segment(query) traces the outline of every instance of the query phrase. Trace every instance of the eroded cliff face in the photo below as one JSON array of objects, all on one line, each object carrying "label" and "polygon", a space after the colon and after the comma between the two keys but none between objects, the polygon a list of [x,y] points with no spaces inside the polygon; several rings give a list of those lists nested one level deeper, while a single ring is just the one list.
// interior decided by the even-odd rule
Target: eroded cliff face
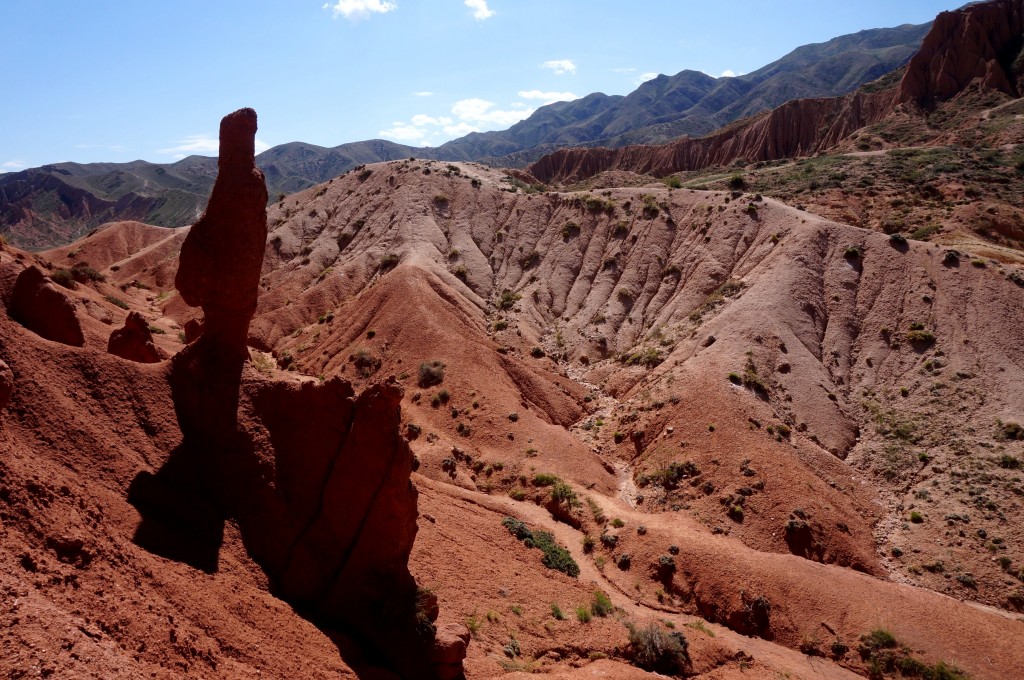
[{"label": "eroded cliff face", "polygon": [[1020,95],[1018,78],[1013,65],[1021,50],[1024,31],[1024,0],[992,0],[986,2],[939,14],[918,52],[911,60],[900,85],[899,101],[925,104],[954,97],[975,79],[980,79],[985,87],[1016,97]]},{"label": "eroded cliff face", "polygon": [[612,169],[659,176],[740,162],[749,163],[804,156],[830,149],[857,130],[880,121],[903,104],[922,106],[954,97],[972,82],[1015,97],[1020,96],[1021,80],[1024,76],[1021,60],[1024,37],[1024,0],[994,0],[939,15],[918,53],[912,59],[899,86],[876,92],[860,91],[838,98],[794,100],[750,121],[699,139],[685,138],[671,144],[656,146],[637,145],[615,149],[562,149],[543,157],[528,167],[528,172],[545,183],[573,183]]},{"label": "eroded cliff face", "polygon": [[671,144],[656,146],[637,145],[615,149],[563,149],[542,158],[528,168],[529,173],[544,182],[575,182],[608,170],[620,170],[657,176],[730,164],[737,160],[748,162],[768,161],[812,154],[831,147],[856,130],[879,120],[892,110],[893,90],[869,94],[860,92],[838,98],[794,100],[745,124],[735,126],[718,133],[698,139],[685,138]]},{"label": "eroded cliff face", "polygon": [[399,429],[402,390],[392,381],[372,386],[357,397],[350,384],[337,378],[324,383],[268,381],[247,364],[246,335],[254,312],[266,238],[265,185],[252,157],[257,115],[249,108],[226,116],[221,125],[220,172],[207,210],[183,243],[176,285],[186,303],[204,310],[203,333],[172,359],[169,379],[183,441],[156,475],[141,474],[132,485],[131,499],[144,515],[135,540],[151,550],[214,571],[225,519],[236,520],[248,551],[268,574],[277,593],[322,626],[340,628],[363,642],[370,658],[382,660],[406,677],[434,677],[438,671],[428,662],[435,637],[431,617],[417,611],[417,588],[407,566],[416,533],[416,491],[410,480],[414,458]]}]

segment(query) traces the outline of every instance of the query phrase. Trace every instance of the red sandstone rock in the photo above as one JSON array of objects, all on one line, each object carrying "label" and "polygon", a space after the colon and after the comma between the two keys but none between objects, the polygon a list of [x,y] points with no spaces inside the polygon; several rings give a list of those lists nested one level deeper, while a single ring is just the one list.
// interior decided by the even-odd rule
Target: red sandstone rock
[{"label": "red sandstone rock", "polygon": [[14,377],[12,372],[6,363],[0,360],[0,409],[3,409],[9,401],[13,393],[14,385]]},{"label": "red sandstone rock", "polygon": [[980,79],[986,87],[1019,97],[1013,75],[1007,72],[1000,60],[1005,47],[1017,36],[1024,32],[1024,0],[993,0],[939,14],[918,52],[910,61],[900,86],[899,101],[924,103],[948,99],[954,96],[973,80]]},{"label": "red sandstone rock", "polygon": [[244,352],[248,324],[255,310],[267,232],[266,213],[267,192],[262,172],[255,165],[254,150],[257,116],[254,110],[245,108],[228,115],[221,121],[219,171],[206,211],[191,229],[182,247],[175,285],[188,305],[202,307],[205,314],[205,334],[225,341]]},{"label": "red sandstone rock", "polygon": [[439,664],[449,664],[461,662],[465,655],[470,638],[470,631],[462,624],[449,624],[438,629],[435,645],[431,657],[432,661]]},{"label": "red sandstone rock", "polygon": [[616,148],[568,148],[546,155],[527,168],[528,173],[546,183],[573,183],[612,169],[659,176],[717,166],[727,166],[737,160],[749,163],[810,155],[831,148],[858,129],[873,124],[892,112],[899,103],[912,102],[921,103],[952,98],[976,78],[986,87],[1019,97],[1017,82],[1024,75],[1008,73],[999,58],[1014,38],[1024,32],[1024,0],[996,0],[940,14],[918,53],[911,60],[899,87],[871,93],[860,91],[836,98],[794,100],[754,119],[700,139],[684,138],[670,144],[655,146],[641,145]]},{"label": "red sandstone rock", "polygon": [[751,121],[702,138],[684,138],[670,144],[656,146],[640,145],[617,148],[568,148],[546,155],[527,168],[528,173],[546,183],[557,182],[569,183],[582,180],[608,170],[620,170],[660,176],[714,166],[727,166],[739,159],[749,163],[808,155],[831,147],[856,130],[879,120],[892,111],[895,89],[872,93],[857,92],[843,97],[791,101]]},{"label": "red sandstone rock", "polygon": [[19,275],[14,286],[10,307],[10,315],[31,331],[47,339],[69,345],[76,346],[84,346],[84,337],[80,321],[77,316],[74,302],[63,293],[36,266],[29,266]]},{"label": "red sandstone rock", "polygon": [[161,361],[161,356],[154,343],[148,322],[139,312],[133,311],[127,316],[124,327],[114,330],[110,335],[107,352],[132,361],[142,363],[155,363]]},{"label": "red sandstone rock", "polygon": [[[173,358],[170,380],[184,443],[158,474],[133,485],[133,500],[154,525],[175,492],[186,497],[176,505],[193,505],[207,500],[237,521],[249,553],[263,567],[282,597],[321,620],[354,632],[406,678],[434,678],[439,671],[429,658],[435,640],[416,622],[417,585],[407,566],[417,531],[417,491],[410,481],[414,457],[401,433],[401,388],[394,382],[371,386],[356,398],[350,384],[337,378],[322,384],[268,381],[243,372],[248,326],[256,307],[266,236],[266,188],[254,160],[255,111],[245,108],[222,119],[219,174],[205,213],[183,243],[175,284],[187,304],[204,308],[202,334]],[[445,677],[458,677],[465,649],[445,653]],[[206,568],[216,567],[217,521],[204,524],[215,550],[198,561]],[[154,534],[145,526],[140,536]],[[186,327],[186,338],[196,330]]]},{"label": "red sandstone rock", "polygon": [[183,325],[183,329],[185,336],[185,342],[190,343],[198,339],[202,335],[203,329],[203,322],[199,319],[190,319]]}]

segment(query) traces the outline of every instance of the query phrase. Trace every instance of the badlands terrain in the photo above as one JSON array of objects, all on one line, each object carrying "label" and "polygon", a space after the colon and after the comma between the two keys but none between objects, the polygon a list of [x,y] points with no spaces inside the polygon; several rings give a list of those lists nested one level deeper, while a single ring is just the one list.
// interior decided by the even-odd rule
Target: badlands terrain
[{"label": "badlands terrain", "polygon": [[10,677],[179,678],[491,677],[616,678],[1024,678],[1024,238],[1020,60],[999,59],[1024,31],[1021,2],[990,2],[940,16],[907,68],[843,98],[792,102],[708,136],[657,146],[562,150],[520,170],[412,157],[364,165],[270,202],[252,150],[257,114],[245,108],[223,119],[218,178],[204,216],[192,227],[171,229],[129,221],[110,222],[72,243],[41,252],[0,247],[0,668]]}]

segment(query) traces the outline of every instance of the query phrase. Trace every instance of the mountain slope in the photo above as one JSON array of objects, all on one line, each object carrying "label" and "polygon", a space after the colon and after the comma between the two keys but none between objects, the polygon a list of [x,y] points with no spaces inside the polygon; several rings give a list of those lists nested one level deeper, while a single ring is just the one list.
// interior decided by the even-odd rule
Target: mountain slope
[{"label": "mountain slope", "polygon": [[[1022,293],[1004,267],[952,265],[942,250],[918,241],[898,245],[879,234],[815,217],[778,202],[720,191],[671,190],[662,185],[567,193],[512,191],[505,174],[477,165],[402,160],[367,167],[272,204],[259,305],[249,339],[261,372],[351,379],[358,390],[392,376],[404,387],[402,421],[420,465],[414,481],[425,492],[411,569],[437,592],[443,610],[478,627],[467,661],[468,677],[498,676],[503,647],[515,638],[525,659],[552,670],[588,664],[594,651],[618,661],[628,658],[624,628],[552,617],[551,602],[571,609],[588,601],[593,586],[606,591],[624,618],[667,621],[685,634],[700,675],[717,665],[737,674],[736,646],[778,675],[802,669],[786,652],[819,648],[814,672],[835,679],[868,670],[855,649],[860,637],[883,625],[923,664],[952,663],[978,678],[1014,677],[1023,664],[1013,613],[979,608],[959,599],[1019,609],[1021,546],[1018,462],[1024,446],[999,424],[1020,422],[1024,337],[1015,315]],[[161,234],[142,234],[139,267],[122,258],[121,224],[74,244],[73,250],[119,262],[96,287],[97,302],[111,288],[160,327],[174,329],[191,316],[172,292],[169,298],[128,283],[160,288],[150,247]],[[553,533],[580,566],[579,580],[540,567],[540,553],[515,541],[500,524],[506,515]],[[577,505],[552,505],[551,474],[565,482]],[[423,381],[421,365],[444,364],[440,385]],[[948,526],[970,520],[963,537]]]},{"label": "mountain slope", "polygon": [[471,134],[438,147],[441,152],[472,160],[483,156],[502,156],[545,144],[562,146],[599,145],[614,147],[626,144],[657,143],[685,135],[696,136],[707,134],[735,120],[764,111],[796,98],[839,96],[904,65],[916,51],[930,24],[864,31],[835,38],[828,42],[800,47],[775,62],[744,76],[715,78],[699,72],[683,71],[673,76],[661,75],[640,85],[634,92],[624,97],[591,96],[582,100],[552,104],[505,131]]},{"label": "mountain slope", "polygon": [[[594,93],[575,101],[549,104],[506,131],[469,134],[436,148],[415,148],[382,140],[359,141],[330,148],[299,142],[277,146],[259,155],[257,163],[265,173],[270,197],[292,193],[328,179],[358,165],[413,156],[441,160],[483,160],[496,165],[522,166],[561,146],[621,145],[705,134],[734,120],[800,97],[818,97],[840,94],[904,64],[915,51],[928,25],[869,30],[802,47],[751,74],[735,78],[714,78],[696,71],[683,71],[673,76],[658,76],[624,97]],[[37,250],[68,242],[107,221],[138,220],[159,226],[177,227],[191,223],[199,214],[212,185],[216,160],[194,156],[164,166],[145,162],[81,164],[61,163],[0,176],[0,233],[17,245]]]}]

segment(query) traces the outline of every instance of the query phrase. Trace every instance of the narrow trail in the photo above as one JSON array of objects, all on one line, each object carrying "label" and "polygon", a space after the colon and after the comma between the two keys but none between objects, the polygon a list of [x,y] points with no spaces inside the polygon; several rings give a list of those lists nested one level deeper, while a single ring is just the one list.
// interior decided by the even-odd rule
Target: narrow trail
[{"label": "narrow trail", "polygon": [[[636,600],[607,578],[582,551],[582,532],[556,520],[542,507],[530,503],[518,502],[506,497],[492,496],[418,476],[415,484],[434,492],[462,500],[503,515],[512,516],[551,532],[561,544],[567,547],[580,568],[579,581],[589,583],[607,593],[615,606],[628,617],[640,620],[653,619],[671,622],[679,629],[698,620],[714,633],[714,637],[777,672],[780,676],[797,680],[856,680],[860,676],[827,660],[807,656],[798,651],[784,647],[763,639],[744,636],[720,625],[706,622],[702,618],[677,612],[669,608],[654,608]],[[672,524],[662,517],[635,511],[626,500],[609,498],[592,492],[591,497],[607,512],[633,520],[641,518],[649,525],[653,523],[671,528]],[[687,631],[692,635],[702,633]]]}]

